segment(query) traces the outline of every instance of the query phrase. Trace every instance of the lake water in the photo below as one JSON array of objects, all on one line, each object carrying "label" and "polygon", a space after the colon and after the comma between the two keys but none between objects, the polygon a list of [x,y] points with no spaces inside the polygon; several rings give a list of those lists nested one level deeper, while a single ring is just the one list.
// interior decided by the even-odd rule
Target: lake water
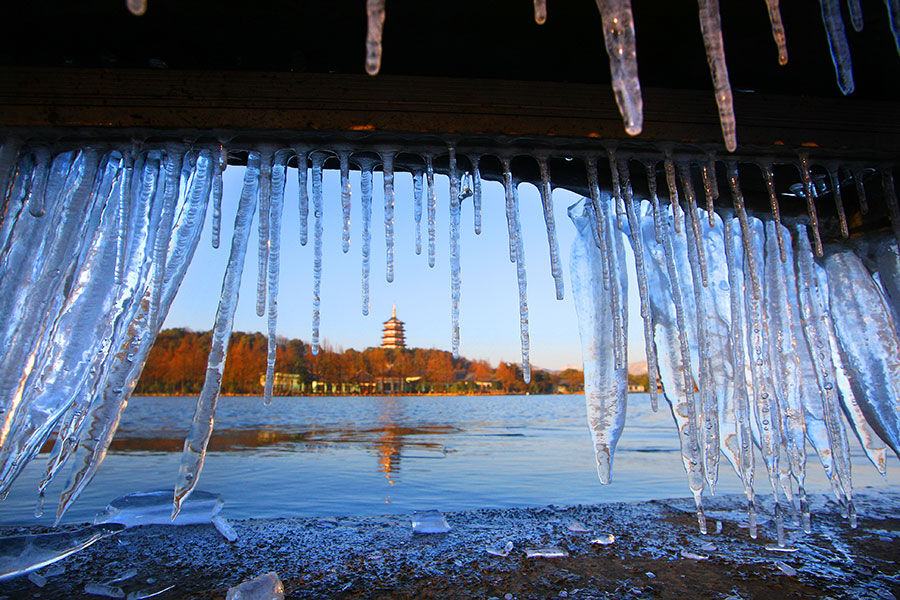
[{"label": "lake water", "polygon": [[[630,394],[628,422],[615,454],[612,485],[602,486],[597,479],[582,395],[523,396],[275,398],[267,408],[258,397],[221,398],[218,407],[216,425],[198,488],[222,494],[225,500],[224,515],[233,519],[308,516],[394,514],[432,508],[447,511],[492,507],[539,506],[647,500],[689,495],[672,418],[663,401],[659,413],[651,413],[647,394]],[[193,416],[194,398],[133,398],[98,476],[66,515],[66,522],[86,522],[119,494],[174,486],[185,433]],[[35,490],[47,457],[44,453],[29,465],[0,506],[0,525],[51,523],[62,482],[55,482],[48,494],[44,517],[34,520]],[[887,480],[879,476],[856,447],[853,460],[855,486],[900,487],[900,462],[890,455]],[[808,489],[813,492],[828,492],[827,480],[812,452],[808,464]],[[729,465],[722,462],[718,493],[736,493],[743,490]],[[760,459],[757,463],[757,492],[768,492],[768,483]]]}]

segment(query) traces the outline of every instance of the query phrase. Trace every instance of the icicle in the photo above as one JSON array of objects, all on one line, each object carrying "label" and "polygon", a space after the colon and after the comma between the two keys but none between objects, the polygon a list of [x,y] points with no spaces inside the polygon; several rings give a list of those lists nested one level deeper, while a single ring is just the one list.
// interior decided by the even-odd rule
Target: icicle
[{"label": "icicle", "polygon": [[[370,262],[371,234],[370,230],[372,213],[372,187],[374,160],[363,158],[357,161],[361,170],[360,180],[362,216],[362,274],[361,278],[362,292],[362,314],[367,316],[369,312],[369,284]],[[421,186],[421,173],[419,173],[419,182]],[[418,196],[421,198],[421,189]],[[421,209],[418,216],[421,217]]]},{"label": "icicle", "polygon": [[847,0],[847,4],[848,10],[851,16],[851,24],[856,32],[860,32],[863,30],[864,24],[863,16],[861,6],[859,0]]},{"label": "icicle", "polygon": [[607,245],[604,221],[605,217],[605,204],[601,201],[596,160],[594,157],[587,157],[586,162],[587,177],[590,191],[592,208],[595,218],[594,238],[597,246],[601,251],[601,255],[604,259],[601,264],[602,272],[602,278],[604,289],[608,289],[610,279],[609,270],[609,251]]},{"label": "icicle", "polygon": [[147,10],[147,0],[126,0],[126,6],[130,13],[136,16],[141,16],[145,14]]},{"label": "icicle", "polygon": [[126,250],[129,227],[128,217],[132,194],[132,186],[134,167],[134,156],[127,151],[123,157],[123,171],[121,184],[119,185],[117,227],[117,248],[114,284],[121,285],[126,267]]},{"label": "icicle", "polygon": [[149,310],[149,329],[154,332],[158,330],[161,323],[159,319],[159,310],[163,279],[165,272],[165,257],[168,251],[169,242],[175,215],[177,197],[179,190],[179,178],[186,147],[178,142],[166,145],[166,159],[164,165],[166,172],[162,213],[154,253],[154,262],[157,266],[153,276],[151,304]]},{"label": "icicle", "polygon": [[828,43],[839,87],[844,95],[848,95],[854,91],[854,87],[851,56],[842,18],[839,0],[819,0],[822,20],[826,30]]},{"label": "icicle", "polygon": [[275,375],[275,365],[277,354],[277,343],[276,334],[278,310],[278,298],[280,269],[280,247],[286,168],[288,156],[284,150],[276,153],[273,166],[271,170],[271,197],[269,221],[269,237],[270,243],[267,270],[268,280],[267,359],[266,377],[264,391],[264,404],[271,404]]},{"label": "icicle", "polygon": [[611,146],[607,148],[608,161],[612,179],[613,193],[615,203],[616,219],[617,228],[622,231],[625,219],[624,215],[625,211],[622,196],[622,191],[619,176],[619,170],[617,164],[618,163],[616,149]]},{"label": "icicle", "polygon": [[503,173],[506,203],[506,215],[508,227],[508,236],[509,256],[510,262],[515,262],[517,257],[517,239],[515,225],[513,196],[515,192],[515,183],[511,171],[511,158],[507,157],[501,158],[503,169]]},{"label": "icicle", "polygon": [[641,133],[643,124],[642,101],[637,62],[634,24],[631,4],[631,0],[595,0],[601,14],[606,51],[609,57],[613,91],[628,134],[634,136]]},{"label": "icicle", "polygon": [[868,214],[869,210],[866,193],[864,185],[862,169],[858,168],[854,168],[852,171],[852,177],[854,181],[859,201],[861,214],[866,215]]},{"label": "icicle", "polygon": [[218,250],[220,243],[221,217],[221,208],[223,189],[223,174],[227,166],[227,151],[224,146],[220,144],[219,147],[217,163],[214,172],[214,178],[212,186],[213,219],[212,226],[212,247]]},{"label": "icicle", "polygon": [[427,199],[428,239],[428,265],[433,268],[435,264],[436,240],[435,222],[436,214],[436,196],[434,180],[433,154],[426,154],[426,182],[428,190]]},{"label": "icicle", "polygon": [[309,208],[307,182],[308,184],[308,158],[309,150],[303,146],[295,145],[293,148],[296,155],[298,167],[298,200],[300,224],[299,239],[301,245],[305,246],[308,240],[308,218]]},{"label": "icicle", "polygon": [[615,256],[610,257],[610,269],[612,297],[614,302],[614,337],[618,359],[617,368],[624,368],[627,372],[628,356],[627,350],[628,302],[627,293],[628,285],[623,236],[617,227],[613,227],[611,223],[607,221],[606,231],[609,238],[608,245],[615,250]]},{"label": "icicle", "polygon": [[414,211],[415,233],[415,251],[416,255],[421,255],[422,248],[421,225],[423,198],[423,171],[419,169],[414,169],[412,173],[414,192]]},{"label": "icicle", "polygon": [[342,217],[342,250],[345,254],[349,251],[350,245],[351,199],[350,168],[349,162],[350,154],[349,150],[339,152]]},{"label": "icicle", "polygon": [[322,271],[323,217],[323,166],[328,156],[325,152],[313,152],[310,157],[312,162],[312,180],[314,219],[314,245],[312,335],[311,353],[316,356],[319,351],[320,297]]},{"label": "icicle", "polygon": [[480,235],[482,228],[482,182],[479,163],[481,156],[473,154],[469,156],[473,171],[472,175],[473,183],[474,224],[475,235]]},{"label": "icicle", "polygon": [[366,71],[369,75],[377,75],[380,69],[382,53],[382,39],[383,27],[385,19],[385,0],[366,0],[366,4],[368,23],[367,28],[366,51],[366,61],[365,65]]},{"label": "icicle", "polygon": [[847,219],[843,204],[840,187],[840,178],[837,164],[831,162],[827,167],[829,177],[835,202],[836,210],[840,223],[842,238],[849,238],[849,231]]},{"label": "icicle", "polygon": [[30,213],[33,217],[40,218],[45,214],[44,202],[45,190],[47,178],[52,160],[51,152],[46,148],[40,147],[34,150],[34,164],[31,175],[31,183],[27,192],[24,202],[28,207]]},{"label": "icicle", "polygon": [[541,185],[540,190],[545,223],[547,232],[551,266],[551,273],[554,280],[557,300],[562,300],[564,296],[564,287],[562,269],[560,262],[552,200],[552,192],[547,156],[537,156],[541,177]]},{"label": "icicle", "polygon": [[666,150],[665,154],[664,165],[669,194],[670,204],[672,208],[674,233],[680,234],[682,226],[680,212],[676,209],[680,205],[676,180],[676,174],[674,162],[670,151]]},{"label": "icicle", "polygon": [[519,217],[519,208],[517,188],[517,184],[509,174],[509,159],[503,159],[505,178],[509,175],[507,189],[507,209],[510,220],[509,227],[510,238],[514,240],[516,253],[517,284],[519,299],[520,335],[522,358],[523,379],[526,384],[530,383],[531,376],[530,359],[530,340],[528,320],[527,287],[525,264],[524,244],[522,238]]},{"label": "icicle", "polygon": [[707,58],[714,87],[716,100],[718,107],[721,126],[726,148],[729,152],[734,152],[737,146],[736,135],[736,126],[733,105],[732,92],[729,79],[725,57],[718,0],[698,0],[700,22]]},{"label": "icicle", "polygon": [[706,287],[708,283],[706,259],[702,244],[701,228],[697,209],[696,198],[693,187],[690,166],[688,163],[679,163],[678,168],[679,175],[684,193],[688,201],[688,208],[686,214],[690,216],[688,219],[695,246],[697,249],[697,259],[701,278],[702,286]]},{"label": "icicle", "polygon": [[776,225],[778,246],[781,262],[787,262],[787,256],[782,234],[782,230],[780,216],[780,208],[776,192],[774,181],[773,165],[771,160],[765,160],[759,163],[767,189],[770,203],[770,208]]},{"label": "icicle", "polygon": [[231,251],[223,280],[222,291],[216,315],[205,378],[190,429],[186,437],[174,496],[173,519],[196,486],[204,463],[206,450],[212,431],[216,406],[220,392],[227,350],[238,300],[242,273],[248,247],[253,214],[257,204],[261,156],[258,151],[250,151],[248,158],[240,200],[235,220]]},{"label": "icicle", "polygon": [[451,346],[453,359],[459,358],[459,312],[461,279],[460,268],[460,212],[459,183],[457,171],[455,146],[449,145],[450,213],[449,225],[450,249],[451,299]]},{"label": "icicle", "polygon": [[716,176],[715,153],[707,153],[707,162],[701,164],[701,173],[704,186],[704,190],[706,202],[706,208],[710,227],[714,227],[715,220],[714,207],[714,200],[718,198],[719,194],[717,180]]},{"label": "icicle", "polygon": [[394,279],[394,169],[393,164],[394,154],[390,151],[386,151],[382,153],[384,205],[385,242],[386,246],[386,282],[391,283]]},{"label": "icicle", "polygon": [[816,255],[821,258],[823,254],[822,240],[820,235],[818,218],[815,203],[815,192],[813,187],[811,178],[808,154],[804,152],[799,153],[800,164],[800,168],[808,210],[810,222],[814,237]]},{"label": "icicle", "polygon": [[641,237],[641,227],[638,214],[636,210],[631,185],[628,159],[619,163],[619,178],[622,185],[634,256],[640,302],[640,313],[643,321],[645,345],[649,378],[648,383],[651,408],[653,412],[657,412],[658,408],[657,388],[658,384],[658,374],[656,350],[656,344],[654,339],[653,320],[649,297],[649,285],[644,260],[643,243]]},{"label": "icicle", "polygon": [[900,206],[898,206],[897,194],[894,185],[893,176],[891,168],[886,166],[881,169],[881,178],[884,197],[886,203],[896,239],[900,242]]},{"label": "icicle", "polygon": [[654,225],[654,238],[657,244],[660,244],[662,239],[661,229],[662,225],[662,215],[657,190],[656,167],[656,161],[644,162],[648,185],[648,190],[652,207],[652,213]]},{"label": "icicle", "polygon": [[888,12],[888,17],[890,28],[893,34],[895,45],[899,55],[900,53],[900,0],[884,0],[886,8]]},{"label": "icicle", "polygon": [[775,42],[778,50],[778,59],[779,65],[783,66],[787,64],[788,60],[785,31],[781,16],[779,4],[779,0],[766,0],[767,8],[773,36]]},{"label": "icicle", "polygon": [[617,335],[613,322],[618,309],[613,298],[613,289],[618,288],[619,280],[607,289],[602,284],[602,265],[606,259],[599,251],[593,239],[597,224],[590,222],[594,210],[582,200],[568,208],[568,213],[578,232],[572,246],[570,268],[572,283],[572,295],[578,318],[582,348],[587,414],[600,483],[610,484],[613,455],[625,423],[627,400],[627,367],[616,364],[614,347],[619,343],[614,339]]},{"label": "icicle", "polygon": [[545,24],[547,16],[546,0],[534,0],[534,14],[535,22],[540,25]]},{"label": "icicle", "polygon": [[266,297],[268,261],[270,242],[269,238],[270,234],[269,219],[270,215],[272,164],[274,153],[274,148],[267,146],[260,149],[260,159],[258,215],[258,267],[256,309],[257,316],[264,316],[266,312]]}]

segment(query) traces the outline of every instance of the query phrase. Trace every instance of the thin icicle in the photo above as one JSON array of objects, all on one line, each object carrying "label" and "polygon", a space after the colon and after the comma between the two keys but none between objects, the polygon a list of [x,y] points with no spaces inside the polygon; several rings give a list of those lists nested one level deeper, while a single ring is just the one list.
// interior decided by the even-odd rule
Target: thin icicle
[{"label": "thin icicle", "polygon": [[391,283],[394,279],[394,169],[393,164],[394,154],[390,151],[386,151],[382,153],[384,205],[385,242],[386,252],[386,282]]},{"label": "thin icicle", "polygon": [[222,291],[216,315],[205,379],[189,432],[186,437],[174,497],[173,518],[177,515],[181,507],[196,486],[204,463],[207,446],[212,432],[217,401],[220,393],[226,355],[239,295],[242,272],[248,248],[253,214],[257,205],[260,164],[260,152],[250,151],[239,204],[236,215],[231,251],[223,280]]},{"label": "thin icicle", "polygon": [[634,136],[641,133],[643,122],[643,108],[637,61],[634,23],[632,11],[631,0],[595,0],[601,15],[605,45],[609,60],[613,91],[628,134]]},{"label": "thin icicle", "polygon": [[385,0],[367,0],[366,4],[368,24],[367,23],[366,57],[365,67],[366,71],[369,75],[377,75],[380,69],[382,54],[382,39],[383,27],[385,19]]},{"label": "thin icicle", "polygon": [[688,207],[687,211],[689,224],[698,256],[697,257],[702,286],[706,288],[708,281],[706,259],[702,243],[701,227],[697,210],[696,196],[693,187],[691,171],[689,163],[679,163],[678,168],[679,178],[681,181],[682,189],[688,201]]},{"label": "thin icicle", "polygon": [[274,147],[261,147],[260,152],[260,161],[258,215],[258,267],[256,309],[257,316],[264,316],[266,312],[266,296],[269,248],[270,244],[270,229],[269,222],[270,214],[272,165],[274,153]]},{"label": "thin icicle", "polygon": [[460,215],[459,182],[457,173],[456,156],[455,146],[449,145],[449,162],[450,200],[449,205],[450,219],[449,230],[450,244],[451,303],[451,351],[454,359],[459,358],[459,340],[460,336],[459,323],[460,288],[461,284],[460,261]]},{"label": "thin icicle", "polygon": [[673,226],[675,234],[680,234],[682,229],[681,216],[680,212],[678,208],[680,204],[678,193],[675,166],[670,149],[665,151],[664,166],[669,196],[670,204],[672,208],[673,222]]},{"label": "thin icicle", "polygon": [[158,266],[153,277],[151,303],[149,309],[148,325],[151,331],[156,332],[161,324],[159,317],[162,286],[165,273],[164,264],[175,216],[176,204],[180,185],[179,178],[186,149],[183,143],[171,143],[166,146],[165,174],[164,201],[159,232],[156,239],[156,245],[154,251],[154,261]]},{"label": "thin icicle", "polygon": [[308,217],[309,211],[308,188],[308,156],[309,152],[308,148],[296,144],[293,148],[296,155],[298,170],[298,188],[299,226],[300,224],[299,239],[301,245],[306,246],[308,239]]},{"label": "thin icicle", "polygon": [[[528,317],[527,292],[527,285],[525,263],[524,244],[522,238],[519,217],[519,206],[517,188],[517,182],[513,181],[510,174],[507,189],[507,209],[510,220],[509,227],[510,238],[515,242],[516,260],[517,284],[519,299],[520,337],[521,346],[523,379],[526,384],[530,383],[531,378],[530,355],[530,339]],[[508,174],[508,159],[504,159],[504,173]]]},{"label": "thin icicle", "polygon": [[117,227],[118,233],[114,284],[121,285],[125,272],[128,235],[130,224],[128,219],[132,194],[132,187],[134,168],[134,157],[132,153],[124,152],[123,159],[122,180],[119,186]]},{"label": "thin icicle", "polygon": [[847,5],[851,18],[851,24],[856,32],[861,32],[864,26],[864,22],[861,5],[859,0],[847,0]]},{"label": "thin icicle", "polygon": [[217,250],[220,245],[221,217],[221,211],[223,188],[223,174],[227,166],[227,151],[224,145],[219,144],[217,162],[214,171],[214,177],[212,185],[213,220],[212,225],[212,247]]},{"label": "thin icicle", "polygon": [[894,184],[892,169],[888,166],[881,168],[881,178],[884,197],[886,203],[896,239],[900,242],[900,209]]},{"label": "thin icicle", "polygon": [[890,28],[893,34],[896,48],[900,55],[900,0],[884,0],[885,6],[888,12],[888,17]]},{"label": "thin icicle", "polygon": [[619,163],[619,176],[623,191],[630,233],[634,256],[640,302],[640,313],[643,321],[645,345],[649,378],[648,383],[651,408],[653,412],[657,412],[658,408],[657,388],[658,384],[658,375],[656,347],[654,336],[652,311],[650,303],[648,279],[644,262],[644,255],[639,216],[635,206],[630,180],[629,161],[625,159]]},{"label": "thin icicle", "polygon": [[596,160],[594,157],[587,157],[586,162],[587,177],[591,196],[592,209],[595,215],[594,234],[594,239],[596,244],[601,251],[601,255],[603,258],[601,265],[602,269],[602,278],[604,289],[608,289],[610,281],[609,268],[609,253],[606,240],[605,227],[603,223],[603,215],[605,215],[605,204],[601,201]]},{"label": "thin icicle", "polygon": [[761,161],[758,165],[762,172],[767,189],[772,214],[777,227],[777,239],[781,263],[787,262],[787,256],[782,234],[780,208],[775,188],[773,166],[772,161],[768,159]]},{"label": "thin icicle", "polygon": [[819,229],[819,224],[815,202],[815,191],[813,187],[810,170],[808,154],[802,151],[799,155],[801,173],[807,205],[810,222],[814,237],[815,249],[816,255],[821,258],[823,255],[823,249],[821,237]]},{"label": "thin icicle", "polygon": [[788,60],[788,52],[787,52],[785,31],[781,16],[779,4],[779,0],[766,0],[767,8],[773,36],[775,42],[778,50],[778,59],[779,65],[783,66],[787,64]]},{"label": "thin icicle", "polygon": [[608,162],[611,174],[616,215],[616,223],[619,230],[623,229],[625,217],[624,215],[625,211],[622,196],[621,184],[619,178],[618,162],[616,149],[610,145],[607,149]]},{"label": "thin icicle", "polygon": [[503,173],[506,203],[506,215],[508,227],[508,236],[509,258],[510,262],[515,262],[517,257],[517,239],[514,214],[514,204],[513,200],[515,191],[515,183],[511,171],[511,158],[504,156],[501,160],[503,168]]},{"label": "thin icicle", "polygon": [[842,238],[849,238],[849,229],[846,214],[844,209],[840,187],[840,179],[838,167],[837,163],[832,163],[826,166],[832,188],[832,193],[834,197],[836,210],[840,223]]},{"label": "thin icicle", "polygon": [[819,0],[822,19],[826,31],[828,43],[839,87],[844,95],[852,93],[855,89],[849,45],[846,35],[839,0]]},{"label": "thin icicle", "polygon": [[351,202],[350,165],[349,166],[350,151],[341,151],[339,154],[342,216],[342,250],[345,254],[349,251],[350,245]]},{"label": "thin icicle", "polygon": [[[358,160],[360,171],[361,202],[362,214],[362,273],[361,277],[362,297],[362,314],[367,316],[369,312],[369,285],[370,263],[372,202],[372,189],[374,160],[364,158]],[[421,186],[421,173],[418,173],[419,182]],[[421,189],[418,195],[421,199]],[[421,217],[421,208],[418,215]]]},{"label": "thin icicle", "polygon": [[541,177],[540,191],[545,223],[547,232],[551,266],[551,273],[554,280],[557,300],[562,300],[564,296],[564,288],[562,268],[560,262],[552,200],[552,192],[547,156],[537,156]]},{"label": "thin icicle", "polygon": [[540,25],[544,24],[546,22],[547,14],[546,0],[534,0],[534,18],[536,23]]},{"label": "thin icicle", "polygon": [[319,334],[320,318],[322,263],[323,227],[323,166],[329,154],[322,152],[313,152],[311,156],[312,166],[312,179],[314,222],[314,250],[313,273],[313,300],[312,323],[312,338],[311,351],[313,355],[318,355],[319,349]]},{"label": "thin icicle", "polygon": [[480,155],[471,154],[469,158],[471,162],[473,170],[472,176],[474,215],[474,229],[476,235],[480,235],[482,228],[482,182],[480,170]]},{"label": "thin icicle", "polygon": [[851,172],[855,185],[860,206],[860,211],[862,215],[867,215],[869,211],[862,170],[861,168],[854,168]]},{"label": "thin icicle", "polygon": [[662,215],[657,190],[656,167],[656,161],[644,163],[648,185],[648,189],[652,208],[652,213],[654,225],[654,238],[657,244],[660,244],[662,239],[661,229],[662,225]]},{"label": "thin icicle", "polygon": [[707,153],[707,162],[701,163],[701,174],[704,186],[704,190],[708,220],[710,227],[714,227],[715,220],[714,207],[714,200],[719,197],[718,187],[715,170],[715,153]]},{"label": "thin icicle", "polygon": [[732,94],[725,57],[718,0],[698,0],[700,23],[710,71],[715,91],[716,102],[718,106],[720,122],[726,149],[730,152],[734,152],[737,146],[736,135],[736,127]]},{"label": "thin icicle", "polygon": [[412,173],[414,192],[414,211],[415,233],[415,251],[416,255],[421,255],[422,249],[421,225],[423,202],[423,171],[419,169],[414,169]]},{"label": "thin icicle", "polygon": [[436,195],[434,179],[433,154],[426,154],[426,182],[428,190],[427,195],[428,240],[428,266],[433,268],[435,264],[436,242],[435,220],[436,216]]},{"label": "thin icicle", "polygon": [[286,179],[286,167],[288,156],[284,150],[276,153],[271,171],[271,180],[270,184],[271,196],[269,222],[269,237],[270,243],[268,261],[268,308],[267,331],[267,363],[264,391],[264,404],[271,404],[275,375],[275,365],[277,354],[277,341],[276,337],[278,308],[278,299],[280,268],[280,246],[285,183]]}]

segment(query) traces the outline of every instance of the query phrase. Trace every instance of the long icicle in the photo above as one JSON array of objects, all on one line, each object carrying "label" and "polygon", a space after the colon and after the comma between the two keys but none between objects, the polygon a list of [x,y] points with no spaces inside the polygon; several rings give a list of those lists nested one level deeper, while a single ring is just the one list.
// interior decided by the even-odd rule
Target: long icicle
[{"label": "long icicle", "polygon": [[421,225],[423,202],[423,171],[420,169],[414,169],[412,172],[414,195],[414,211],[415,233],[415,251],[416,255],[421,255],[422,249]]},{"label": "long icicle", "polygon": [[269,227],[272,165],[274,154],[274,148],[270,146],[260,147],[260,167],[258,201],[258,274],[257,281],[256,314],[261,317],[266,314],[266,300],[268,261],[270,242],[270,225]]},{"label": "long icicle", "polygon": [[517,284],[519,299],[520,340],[521,346],[523,379],[527,385],[531,379],[530,354],[530,339],[528,319],[527,290],[527,283],[525,265],[524,244],[522,238],[519,217],[519,206],[517,188],[517,183],[512,177],[509,170],[509,158],[503,159],[504,167],[504,177],[506,185],[506,198],[509,223],[509,234],[515,245],[516,257]]},{"label": "long icicle", "polygon": [[823,255],[823,249],[821,237],[819,229],[819,224],[815,202],[815,193],[811,177],[808,153],[804,152],[799,153],[800,168],[807,205],[810,223],[814,236],[815,250],[817,257],[821,258]]},{"label": "long icicle", "polygon": [[227,349],[239,296],[241,278],[248,247],[253,214],[257,205],[260,165],[260,152],[251,150],[245,171],[243,187],[236,216],[231,251],[223,280],[222,292],[216,315],[205,379],[188,435],[186,437],[174,496],[173,519],[196,486],[204,463],[207,446],[212,432],[216,406],[221,388]]},{"label": "long icicle", "polygon": [[853,92],[855,88],[850,50],[841,13],[840,0],[819,0],[822,19],[825,29],[839,88],[844,95],[848,95]]},{"label": "long icicle", "polygon": [[269,239],[270,243],[267,268],[268,282],[267,347],[266,376],[264,390],[264,404],[271,404],[274,386],[275,374],[275,366],[277,355],[277,344],[276,333],[277,329],[279,278],[280,274],[280,246],[286,172],[286,167],[288,156],[284,150],[276,153],[271,171],[271,179],[270,184],[271,196],[269,222]]},{"label": "long icicle", "polygon": [[[369,314],[370,302],[369,276],[370,272],[371,227],[372,207],[372,188],[374,160],[366,158],[358,159],[360,170],[361,203],[362,215],[362,272],[361,276],[362,298],[362,314],[366,316]],[[421,172],[419,178],[421,182]]]},{"label": "long icicle", "polygon": [[730,152],[734,152],[737,146],[735,117],[734,113],[732,92],[729,79],[725,57],[718,0],[698,0],[700,23],[710,71],[715,91],[716,102],[718,106],[720,122],[726,149]]},{"label": "long icicle", "polygon": [[559,250],[556,232],[555,221],[553,212],[552,191],[550,176],[547,157],[542,155],[537,157],[541,176],[540,192],[545,223],[547,232],[551,266],[551,273],[554,280],[557,300],[562,300],[564,296],[564,286],[562,268],[560,263]]},{"label": "long icicle", "polygon": [[[154,261],[158,264],[164,265],[175,215],[176,203],[180,185],[179,179],[186,147],[181,143],[171,143],[166,145],[164,201],[160,223],[160,229],[156,239],[156,245],[154,251]],[[157,331],[159,327],[159,310],[164,274],[164,268],[158,268],[153,276],[151,302],[149,309],[148,325],[151,331]]]},{"label": "long icicle", "polygon": [[342,223],[342,252],[346,254],[350,248],[351,203],[350,164],[350,152],[346,150],[339,152],[340,181],[341,191]]},{"label": "long icicle", "polygon": [[777,239],[780,257],[782,263],[787,262],[787,256],[782,234],[780,208],[775,188],[773,166],[771,159],[764,159],[759,164],[766,186],[770,203],[770,208],[775,222],[777,226]]},{"label": "long icicle", "polygon": [[597,165],[595,157],[590,156],[586,158],[586,167],[588,183],[590,191],[592,208],[595,215],[594,231],[593,235],[596,244],[601,251],[601,259],[603,290],[609,289],[610,280],[609,269],[609,253],[606,241],[605,226],[602,222],[601,215],[605,215],[605,205],[600,195]]},{"label": "long icicle", "polygon": [[887,10],[889,25],[894,37],[895,45],[899,55],[900,53],[900,0],[884,0],[885,6]]},{"label": "long icicle", "polygon": [[617,222],[618,229],[623,229],[625,217],[624,216],[625,210],[622,195],[621,183],[619,179],[619,175],[617,153],[614,146],[607,146],[607,156],[611,175]]},{"label": "long icicle", "polygon": [[456,156],[455,146],[450,145],[448,149],[449,153],[449,177],[450,189],[449,214],[450,260],[451,290],[451,348],[453,359],[459,359],[460,332],[459,319],[461,277],[460,266],[460,219],[461,215],[459,193],[459,181],[457,173]]},{"label": "long icicle", "polygon": [[691,171],[689,163],[678,163],[678,172],[684,194],[688,201],[688,207],[686,213],[688,216],[688,222],[686,225],[690,227],[690,231],[689,235],[693,236],[694,243],[697,250],[697,257],[702,286],[706,287],[708,283],[708,277],[705,253],[703,247],[701,229],[697,208],[696,197],[693,187]]},{"label": "long icicle", "polygon": [[844,239],[849,238],[849,229],[846,214],[843,203],[840,187],[841,186],[838,165],[835,163],[831,163],[826,166],[832,188],[832,192],[835,202],[835,206],[839,221],[841,230],[841,234]]},{"label": "long icicle", "polygon": [[314,248],[313,271],[313,299],[312,322],[312,338],[311,351],[314,356],[319,354],[319,338],[321,291],[323,236],[323,168],[324,163],[329,155],[323,152],[313,152],[311,156],[312,166],[312,179],[314,222]]},{"label": "long icicle", "polygon": [[218,250],[220,243],[221,219],[221,206],[223,190],[223,175],[227,165],[227,151],[224,145],[220,144],[218,150],[217,161],[214,170],[214,177],[212,185],[213,220],[212,225],[212,247]]},{"label": "long icicle", "polygon": [[309,150],[305,146],[295,145],[293,148],[296,156],[298,167],[298,191],[299,223],[300,227],[299,234],[299,239],[301,246],[306,246],[308,239],[308,218],[309,210],[308,187],[308,158]]},{"label": "long icicle", "polygon": [[394,154],[390,150],[382,152],[384,204],[385,243],[386,251],[386,269],[385,276],[388,283],[393,282],[394,278],[394,168],[393,164]]},{"label": "long icicle", "polygon": [[515,184],[511,170],[511,157],[503,157],[501,160],[503,168],[503,173],[506,204],[505,204],[508,229],[509,260],[514,263],[517,258],[517,240],[515,226],[513,197]]},{"label": "long icicle", "polygon": [[385,19],[385,0],[366,0],[367,18],[366,60],[365,65],[366,72],[370,75],[377,75],[380,69],[382,54],[382,41],[383,27]]},{"label": "long icicle", "polygon": [[428,235],[428,266],[433,268],[435,264],[436,242],[435,220],[436,216],[436,195],[434,177],[433,154],[425,154],[426,164],[427,203]]},{"label": "long icicle", "polygon": [[648,189],[650,200],[652,205],[654,228],[654,239],[658,245],[662,242],[662,235],[661,230],[663,218],[658,196],[656,172],[656,161],[644,162],[648,185]]},{"label": "long icicle", "polygon": [[129,213],[134,170],[134,155],[126,150],[123,154],[122,180],[119,186],[117,227],[118,233],[115,273],[114,283],[120,286],[125,273],[127,245],[129,226]]},{"label": "long icicle", "polygon": [[474,227],[475,235],[480,235],[482,230],[482,180],[480,170],[480,155],[474,154],[468,156],[471,162],[473,170],[472,176],[473,182]]},{"label": "long icicle", "polygon": [[787,64],[788,60],[788,52],[787,52],[785,31],[780,11],[779,0],[766,0],[767,8],[773,36],[775,42],[778,50],[778,59],[779,65],[783,66]]},{"label": "long icicle", "polygon": [[676,234],[680,234],[682,229],[681,214],[678,208],[680,205],[677,186],[676,173],[674,162],[671,151],[667,149],[665,152],[664,163],[664,167],[669,195],[670,204],[672,209],[673,221],[673,229]]},{"label": "long icicle", "polygon": [[706,207],[709,225],[712,229],[715,225],[714,201],[718,198],[719,194],[715,170],[716,168],[715,153],[708,153],[707,157],[707,161],[700,164],[702,180],[704,185],[704,191],[706,203]]},{"label": "long icicle", "polygon": [[861,168],[857,167],[851,171],[857,193],[861,215],[868,215],[869,209],[862,170]]},{"label": "long icicle", "polygon": [[643,122],[643,108],[637,61],[634,22],[632,11],[631,0],[595,0],[601,15],[605,45],[609,60],[613,89],[619,110],[624,122],[625,130],[628,134],[634,136],[641,133]]}]

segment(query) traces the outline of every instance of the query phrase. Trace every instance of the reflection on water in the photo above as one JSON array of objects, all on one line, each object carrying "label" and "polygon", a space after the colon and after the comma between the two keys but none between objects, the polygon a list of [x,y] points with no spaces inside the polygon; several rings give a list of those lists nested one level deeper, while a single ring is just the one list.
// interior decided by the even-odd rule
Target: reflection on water
[{"label": "reflection on water", "polygon": [[[417,509],[457,510],[492,507],[580,504],[686,496],[688,492],[671,414],[664,408],[652,414],[646,394],[629,395],[629,419],[616,451],[612,485],[602,487],[597,480],[586,422],[583,396],[395,397],[277,398],[266,408],[260,398],[221,398],[199,488],[222,494],[226,502],[223,514],[230,518],[384,514],[408,513]],[[194,398],[133,398],[98,476],[67,515],[67,522],[87,522],[116,495],[173,486],[195,403]],[[40,458],[29,465],[0,506],[0,526],[33,522],[35,491],[44,467]],[[891,457],[886,481],[876,474],[859,451],[853,451],[854,484],[897,487],[900,463]],[[811,452],[807,488],[814,493],[828,492],[828,484]],[[722,463],[718,493],[737,493],[743,488],[729,467]],[[58,494],[62,482],[56,481],[48,492],[48,503]],[[45,523],[55,511],[49,509],[40,523]]]}]

